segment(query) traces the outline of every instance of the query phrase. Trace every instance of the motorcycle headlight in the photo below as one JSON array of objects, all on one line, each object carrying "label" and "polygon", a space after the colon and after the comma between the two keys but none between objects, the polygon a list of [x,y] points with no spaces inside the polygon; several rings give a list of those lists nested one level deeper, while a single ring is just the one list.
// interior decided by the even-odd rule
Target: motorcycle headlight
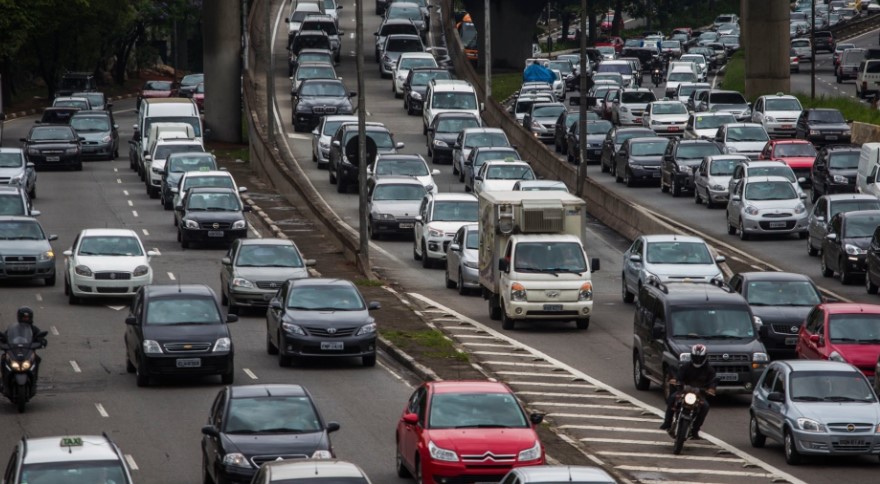
[{"label": "motorcycle headlight", "polygon": [[231,339],[227,337],[223,337],[216,340],[215,344],[211,352],[227,352],[231,350]]},{"label": "motorcycle headlight", "polygon": [[844,184],[848,183],[848,179],[844,176],[840,175],[834,175],[832,180],[836,183],[839,183]]},{"label": "motorcycle headlight", "polygon": [[22,371],[26,371],[30,369],[31,367],[31,362],[28,360],[21,362],[21,366],[20,366]]},{"label": "motorcycle headlight", "polygon": [[161,347],[157,341],[153,340],[145,340],[142,345],[144,354],[159,354],[163,353]]},{"label": "motorcycle headlight", "polygon": [[797,421],[798,428],[804,431],[810,432],[823,433],[827,431],[824,425],[814,420],[807,418],[798,418]]},{"label": "motorcycle headlight", "polygon": [[13,371],[18,371],[20,370],[20,366],[18,362],[19,361],[12,361],[10,365]]},{"label": "motorcycle headlight", "polygon": [[245,456],[240,453],[231,453],[227,454],[223,457],[223,465],[233,467],[248,468],[249,470],[252,466]]},{"label": "motorcycle headlight", "polygon": [[463,262],[464,266],[469,268],[476,269],[478,268],[478,262],[476,261],[467,260]]},{"label": "motorcycle headlight", "polygon": [[292,323],[288,323],[284,322],[286,323],[282,323],[282,329],[287,332],[296,335],[305,336],[305,333],[301,326]]},{"label": "motorcycle headlight", "polygon": [[511,285],[510,294],[511,300],[518,302],[523,302],[527,300],[527,290],[521,283],[515,282]]},{"label": "motorcycle headlight", "polygon": [[806,210],[805,204],[801,203],[795,208],[794,212],[797,214],[801,214],[805,212]]},{"label": "motorcycle headlight", "polygon": [[860,248],[854,245],[850,244],[845,244],[845,250],[846,254],[851,255],[861,255],[866,253],[866,250]]},{"label": "motorcycle headlight", "polygon": [[539,441],[535,441],[535,444],[531,447],[527,449],[520,451],[518,455],[518,461],[522,462],[525,461],[531,461],[539,459],[541,455],[541,446]]},{"label": "motorcycle headlight", "polygon": [[54,251],[50,250],[41,253],[38,257],[38,261],[43,262],[50,261],[50,260],[54,259]]},{"label": "motorcycle headlight", "polygon": [[364,325],[357,331],[356,336],[360,336],[370,334],[374,334],[376,331],[376,324],[374,323],[371,323]]},{"label": "motorcycle headlight", "polygon": [[759,210],[755,207],[750,205],[747,205],[744,210],[746,214],[750,215],[755,216],[759,214]]},{"label": "motorcycle headlight", "polygon": [[839,352],[835,351],[834,351],[829,355],[828,359],[831,361],[844,362],[847,362],[846,361]]},{"label": "motorcycle headlight", "polygon": [[582,284],[578,293],[578,301],[588,301],[592,300],[593,292],[593,287],[591,282],[586,282]]},{"label": "motorcycle headlight", "polygon": [[332,453],[328,450],[317,450],[312,454],[311,458],[314,459],[332,459],[333,457]]},{"label": "motorcycle headlight", "polygon": [[133,274],[134,277],[139,277],[144,276],[148,274],[150,269],[149,266],[145,265],[139,265],[134,269]]},{"label": "motorcycle headlight", "polygon": [[184,222],[185,228],[192,229],[198,229],[199,227],[199,223],[193,220],[184,220]]},{"label": "motorcycle headlight", "polygon": [[444,234],[442,230],[433,228],[429,228],[429,237],[442,237]]},{"label": "motorcycle headlight", "polygon": [[442,448],[435,445],[433,441],[429,441],[429,450],[430,456],[434,459],[442,461],[453,462],[458,462],[458,456],[454,451]]},{"label": "motorcycle headlight", "polygon": [[435,139],[434,142],[433,141],[435,147],[441,147],[445,148],[448,147],[448,143],[445,142],[441,140]]},{"label": "motorcycle headlight", "polygon": [[87,266],[83,265],[77,265],[74,269],[75,274],[85,277],[91,277],[93,274],[91,270]]},{"label": "motorcycle headlight", "polygon": [[234,278],[232,282],[232,286],[234,287],[247,288],[254,288],[254,284],[250,281],[246,279],[242,278]]},{"label": "motorcycle headlight", "polygon": [[246,226],[246,221],[244,220],[240,220],[233,222],[233,223],[231,227],[233,229],[244,229]]},{"label": "motorcycle headlight", "polygon": [[695,393],[687,393],[684,397],[684,403],[688,405],[693,405],[697,402],[697,397]]},{"label": "motorcycle headlight", "polygon": [[410,94],[412,99],[417,100],[422,100],[422,95],[418,92],[414,92],[414,91]]}]

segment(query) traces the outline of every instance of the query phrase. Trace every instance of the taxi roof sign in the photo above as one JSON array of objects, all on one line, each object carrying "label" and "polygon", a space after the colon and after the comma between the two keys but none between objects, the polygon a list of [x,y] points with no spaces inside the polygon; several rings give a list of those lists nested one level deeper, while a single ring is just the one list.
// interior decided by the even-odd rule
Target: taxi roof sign
[{"label": "taxi roof sign", "polygon": [[79,447],[83,446],[82,438],[78,437],[62,437],[60,443],[60,447]]}]

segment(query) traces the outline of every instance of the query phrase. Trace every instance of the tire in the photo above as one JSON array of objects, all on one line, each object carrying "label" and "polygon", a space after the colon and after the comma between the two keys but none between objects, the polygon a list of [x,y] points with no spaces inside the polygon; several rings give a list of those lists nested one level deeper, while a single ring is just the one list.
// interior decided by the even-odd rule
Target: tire
[{"label": "tire", "polygon": [[640,355],[636,352],[633,353],[633,371],[634,385],[637,390],[644,391],[649,390],[650,386],[650,381],[644,375],[643,366]]},{"label": "tire", "polygon": [[798,238],[801,240],[807,239],[809,235],[810,234],[806,231],[801,231],[803,232],[798,232]]},{"label": "tire", "polygon": [[694,203],[698,205],[702,204],[702,200],[697,189],[695,186],[694,193]]},{"label": "tire", "polygon": [[489,314],[491,320],[500,320],[502,316],[502,309],[499,304],[495,304],[493,301],[494,297],[491,296],[488,298]]},{"label": "tire", "polygon": [[372,240],[378,240],[379,238],[378,232],[377,234],[374,227],[372,220],[368,223],[368,230],[369,238]]},{"label": "tire", "polygon": [[287,356],[283,354],[279,351],[278,356],[278,361],[279,367],[285,368],[290,367],[292,362],[291,357]]},{"label": "tire", "polygon": [[878,289],[880,289],[877,285],[875,285],[871,279],[869,271],[865,273],[865,288],[867,293],[873,295],[878,293]]},{"label": "tire", "polygon": [[421,259],[423,268],[428,269],[432,267],[432,263],[429,258],[428,255],[425,243],[423,241],[422,246],[422,257]]},{"label": "tire", "polygon": [[267,330],[266,341],[266,348],[267,354],[272,355],[277,355],[279,351],[278,347],[272,342]]},{"label": "tire", "polygon": [[136,367],[132,364],[130,359],[126,355],[126,363],[125,361],[126,368],[126,372],[130,374],[132,374],[136,372]]},{"label": "tire", "polygon": [[447,289],[454,289],[457,287],[457,283],[454,281],[450,280],[448,266],[446,267],[444,280],[445,278],[445,285]]},{"label": "tire", "polygon": [[626,186],[631,188],[635,186],[635,183],[632,177],[631,178],[631,173],[629,169],[625,169],[624,172],[624,182]]},{"label": "tire", "polygon": [[328,167],[328,179],[330,184],[333,185],[337,184],[338,182],[336,175],[336,171],[329,166]]},{"label": "tire", "polygon": [[590,318],[588,317],[586,318],[580,318],[576,320],[576,328],[579,330],[588,330],[590,323]]},{"label": "tire", "polygon": [[80,303],[80,299],[76,296],[74,294],[73,290],[68,285],[68,304],[71,305],[77,305]]},{"label": "tire", "polygon": [[15,393],[16,399],[15,397],[15,402],[17,409],[18,413],[24,413],[27,400],[27,395],[22,386],[17,386],[17,389]]},{"label": "tire", "polygon": [[515,330],[515,320],[507,316],[506,312],[502,306],[501,311],[501,323],[502,329],[507,330]]},{"label": "tire", "polygon": [[215,484],[214,480],[213,480],[208,471],[207,464],[206,465],[204,454],[202,457],[202,484]]},{"label": "tire", "polygon": [[336,172],[336,177],[337,181],[336,188],[337,193],[345,193],[347,188],[342,177],[340,173]]},{"label": "tire", "polygon": [[739,236],[741,240],[745,241],[749,240],[750,236],[749,235],[744,229],[744,225],[741,219],[740,218]]},{"label": "tire", "polygon": [[139,365],[135,368],[136,378],[136,383],[138,387],[145,387],[149,386],[149,377],[141,373],[140,368],[141,365]]},{"label": "tire", "polygon": [[29,196],[31,200],[33,200],[37,198],[37,191],[36,186],[35,184],[29,192]]},{"label": "tire", "polygon": [[462,272],[460,267],[456,285],[458,290],[458,294],[461,295],[467,295],[468,291],[465,287],[463,281]]},{"label": "tire", "polygon": [[228,312],[229,314],[238,315],[240,312],[240,307],[234,303],[234,300],[230,299],[229,301],[228,308]]},{"label": "tire", "polygon": [[812,257],[817,257],[815,256],[819,255],[819,250],[812,246],[809,236],[807,239],[807,254]]},{"label": "tire", "polygon": [[686,426],[681,423],[681,419],[677,423],[677,427],[676,431],[674,444],[673,449],[673,455],[679,455],[683,449],[684,442],[687,440],[687,436],[688,430]]},{"label": "tire", "polygon": [[403,461],[403,458],[401,454],[399,448],[396,451],[396,473],[399,477],[403,478],[407,478],[411,477],[411,473],[406,467]]},{"label": "tire", "polygon": [[602,173],[607,173],[610,171],[609,167],[602,162],[600,162],[600,169]]},{"label": "tire", "polygon": [[823,277],[829,278],[833,276],[834,275],[834,271],[828,268],[823,255],[820,260],[820,270],[822,274]]},{"label": "tire", "polygon": [[800,465],[802,458],[796,447],[796,444],[792,435],[791,431],[785,428],[783,442],[785,460],[790,465]]},{"label": "tire", "polygon": [[229,299],[224,291],[221,290],[221,305],[226,306],[229,304]]},{"label": "tire", "polygon": [[413,248],[413,259],[416,261],[420,261],[422,258],[422,256],[418,254],[416,250],[416,245],[414,241]]},{"label": "tire", "polygon": [[672,187],[671,191],[673,197],[680,197],[682,192],[682,188],[679,185],[676,178],[674,176],[672,179]]},{"label": "tire", "polygon": [[230,371],[231,372],[221,374],[221,380],[222,384],[226,385],[230,385],[234,383],[234,381],[235,373],[234,370]]},{"label": "tire", "polygon": [[373,354],[364,356],[362,358],[362,365],[365,367],[375,367],[377,359],[377,355],[374,352]]},{"label": "tire", "polygon": [[737,231],[736,227],[735,227],[728,222],[727,225],[727,231],[728,235],[736,235]]},{"label": "tire", "polygon": [[853,278],[851,274],[846,270],[845,260],[841,260],[839,263],[839,272],[838,274],[841,284],[846,285],[850,284]]},{"label": "tire", "polygon": [[614,175],[616,184],[617,183],[622,183],[623,181],[623,177],[619,174],[618,170],[615,169]]},{"label": "tire", "polygon": [[631,292],[627,289],[625,279],[625,275],[622,274],[622,298],[625,303],[633,303],[635,296],[635,294]]},{"label": "tire", "polygon": [[749,438],[751,446],[755,448],[763,448],[766,442],[766,437],[760,431],[756,418],[753,413],[750,417],[749,430]]},{"label": "tire", "polygon": [[412,110],[412,106],[411,103],[407,103],[406,109],[407,113],[407,115],[411,115],[409,116],[415,115],[415,112],[413,108]]},{"label": "tire", "polygon": [[56,284],[56,278],[57,278],[56,274],[53,274],[52,276],[45,278],[44,279],[45,286],[50,287],[54,287]]}]

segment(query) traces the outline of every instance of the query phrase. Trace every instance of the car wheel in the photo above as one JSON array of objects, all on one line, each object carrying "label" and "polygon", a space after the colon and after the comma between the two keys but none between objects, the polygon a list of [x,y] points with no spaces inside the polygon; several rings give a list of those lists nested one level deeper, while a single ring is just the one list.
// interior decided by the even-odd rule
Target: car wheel
[{"label": "car wheel", "polygon": [[279,351],[278,347],[272,342],[269,332],[267,330],[266,339],[266,348],[267,354],[272,355],[277,355]]},{"label": "car wheel", "polygon": [[370,355],[366,355],[362,357],[362,365],[365,367],[374,367],[376,364],[377,359],[377,355],[374,353]]},{"label": "car wheel", "polygon": [[67,290],[68,297],[68,301],[69,305],[75,305],[79,304],[80,301],[78,297],[74,295],[74,293],[72,289],[72,287],[68,287],[68,292]]},{"label": "car wheel", "polygon": [[459,170],[459,177],[458,175],[459,182],[464,182],[464,174],[462,170]]},{"label": "car wheel", "polygon": [[576,320],[576,328],[579,330],[588,330],[590,322],[590,318],[588,317],[586,318],[580,318]]},{"label": "car wheel", "polygon": [[407,103],[406,110],[408,115],[415,115],[415,111],[412,107],[412,103]]},{"label": "car wheel", "polygon": [[284,354],[281,349],[284,345],[283,337],[279,334],[279,343],[278,362],[279,366],[285,368],[290,367],[292,362],[292,358]]},{"label": "car wheel", "polygon": [[37,197],[37,193],[36,184],[34,184],[31,189],[28,193],[31,200],[36,199]]},{"label": "car wheel", "polygon": [[502,303],[501,308],[501,323],[502,329],[507,330],[515,330],[515,320],[509,317],[504,309]]},{"label": "car wheel", "polygon": [[818,255],[819,254],[819,250],[812,246],[811,240],[808,236],[807,239],[807,254],[812,257],[814,257]]},{"label": "car wheel", "polygon": [[423,258],[422,257],[418,252],[417,253],[416,246],[417,245],[414,241],[413,248],[413,259],[417,261],[419,261]]},{"label": "car wheel", "polygon": [[210,475],[205,457],[203,455],[202,460],[202,484],[215,484],[214,480]]},{"label": "car wheel", "polygon": [[627,187],[634,187],[635,185],[635,181],[632,177],[632,175],[631,171],[627,168],[625,168],[624,171],[624,182]]},{"label": "car wheel", "polygon": [[446,288],[451,289],[453,289],[457,287],[457,283],[449,278],[449,268],[447,263],[447,267],[445,270],[445,284]]},{"label": "car wheel", "polygon": [[[411,477],[411,473],[407,468],[403,460],[403,458],[398,447],[396,450],[396,454],[395,458],[396,464],[396,472],[398,476],[402,478],[406,478]],[[398,444],[399,447],[399,441]]]},{"label": "car wheel", "polygon": [[839,262],[839,271],[838,276],[841,284],[846,285],[850,284],[852,280],[852,275],[847,271],[846,266],[846,260],[842,258]]},{"label": "car wheel", "polygon": [[139,362],[135,369],[136,377],[136,385],[139,387],[145,387],[149,386],[150,381],[149,380],[149,376],[143,374],[141,370],[142,366]]},{"label": "car wheel", "polygon": [[332,167],[328,166],[328,175],[329,183],[332,185],[337,184],[338,180],[337,182],[336,172]]},{"label": "car wheel", "polygon": [[371,219],[368,223],[368,234],[370,239],[373,240],[377,240],[380,238],[374,227],[372,220]]},{"label": "car wheel", "polygon": [[679,184],[676,177],[672,177],[672,196],[675,197],[680,197],[681,195],[682,189]]},{"label": "car wheel", "polygon": [[500,320],[502,316],[502,309],[500,305],[496,301],[498,296],[492,296],[487,299],[488,303],[489,315],[491,320]]},{"label": "car wheel", "polygon": [[801,462],[801,456],[796,447],[796,443],[791,431],[785,428],[783,443],[785,458],[786,462],[790,465],[799,465]]},{"label": "car wheel", "polygon": [[702,204],[702,200],[699,194],[699,191],[698,191],[695,186],[694,193],[694,203],[698,205]]},{"label": "car wheel", "polygon": [[766,436],[763,435],[759,429],[757,420],[754,414],[750,415],[749,430],[749,437],[752,447],[757,448],[763,448],[765,444],[766,440]]},{"label": "car wheel", "polygon": [[868,294],[877,294],[880,287],[874,284],[870,276],[870,272],[866,271],[865,278],[865,289]]},{"label": "car wheel", "polygon": [[645,377],[641,358],[638,352],[634,351],[633,356],[633,370],[634,384],[637,390],[644,391],[649,390],[650,386],[650,381]]},{"label": "car wheel", "polygon": [[425,243],[423,241],[422,246],[422,257],[421,259],[422,263],[422,267],[427,269],[432,267],[432,263],[428,255]]},{"label": "car wheel", "polygon": [[226,373],[221,374],[221,380],[222,384],[226,385],[230,385],[234,383],[235,372],[234,369]]},{"label": "car wheel", "polygon": [[226,293],[224,293],[226,292],[221,290],[221,305],[226,306],[229,304],[229,299]]},{"label": "car wheel", "polygon": [[750,236],[749,235],[744,229],[744,224],[742,220],[743,219],[740,219],[739,226],[739,233],[740,239],[744,241],[749,240]]},{"label": "car wheel", "polygon": [[619,170],[615,169],[614,178],[615,176],[615,182],[617,183],[621,183],[623,182],[623,178],[619,172]]},{"label": "car wheel", "polygon": [[635,294],[629,291],[626,285],[625,277],[622,273],[622,298],[625,303],[632,303],[634,300]]},{"label": "car wheel", "polygon": [[736,235],[737,229],[736,231],[736,227],[734,227],[728,220],[727,227],[727,231],[728,235]]},{"label": "car wheel", "polygon": [[54,287],[56,284],[56,274],[53,273],[53,275],[49,277],[44,278],[44,280],[45,286],[50,287]]},{"label": "car wheel", "polygon": [[666,193],[669,191],[669,187],[667,186],[663,180],[662,176],[661,174],[660,188],[662,193]]},{"label": "car wheel", "polygon": [[834,271],[828,268],[824,255],[823,255],[820,260],[820,270],[822,274],[823,277],[832,277],[834,273]]},{"label": "car wheel", "polygon": [[338,167],[337,168],[336,178],[337,180],[336,189],[337,193],[346,193],[346,188],[347,188],[342,177]]},{"label": "car wheel", "polygon": [[126,350],[126,359],[125,364],[126,368],[126,372],[132,374],[136,372],[136,368],[132,363],[127,353],[127,347]]},{"label": "car wheel", "polygon": [[467,294],[467,290],[464,285],[461,267],[459,267],[459,270],[456,287],[457,285],[459,295],[465,295]]},{"label": "car wheel", "polygon": [[230,298],[228,304],[228,312],[229,314],[238,315],[240,312],[240,308],[237,304],[236,306],[234,299]]}]

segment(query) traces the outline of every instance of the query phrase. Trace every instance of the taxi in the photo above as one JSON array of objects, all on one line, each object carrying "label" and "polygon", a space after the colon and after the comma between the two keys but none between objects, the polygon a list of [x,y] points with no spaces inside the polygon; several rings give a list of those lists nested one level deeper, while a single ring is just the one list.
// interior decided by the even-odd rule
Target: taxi
[{"label": "taxi", "polygon": [[31,482],[125,484],[132,484],[130,471],[123,454],[114,442],[105,434],[99,435],[63,436],[36,438],[23,437],[16,446],[2,477],[3,482],[9,484],[21,484]]}]

